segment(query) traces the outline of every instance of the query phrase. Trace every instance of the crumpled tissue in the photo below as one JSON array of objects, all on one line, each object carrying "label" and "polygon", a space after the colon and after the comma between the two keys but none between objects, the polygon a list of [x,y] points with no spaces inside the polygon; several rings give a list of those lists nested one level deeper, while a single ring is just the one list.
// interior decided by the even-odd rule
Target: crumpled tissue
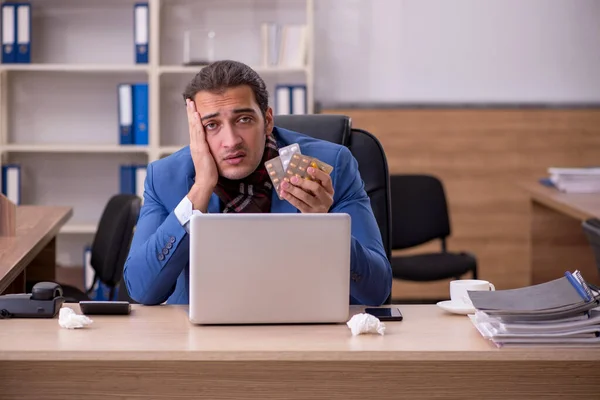
[{"label": "crumpled tissue", "polygon": [[90,318],[84,315],[80,315],[76,314],[74,310],[70,308],[66,307],[61,307],[59,314],[59,325],[64,328],[70,329],[82,328],[94,322]]},{"label": "crumpled tissue", "polygon": [[381,322],[378,318],[370,314],[364,313],[360,313],[355,315],[347,322],[347,326],[351,329],[352,335],[355,336],[360,334],[371,333],[377,333],[384,336],[385,328],[385,324]]}]

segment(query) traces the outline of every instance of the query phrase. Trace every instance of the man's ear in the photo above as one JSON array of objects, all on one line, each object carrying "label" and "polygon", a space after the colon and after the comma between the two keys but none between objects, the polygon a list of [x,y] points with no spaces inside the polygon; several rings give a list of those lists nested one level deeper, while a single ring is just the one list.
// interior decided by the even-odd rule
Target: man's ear
[{"label": "man's ear", "polygon": [[271,135],[274,125],[273,111],[271,107],[268,107],[265,113],[265,130],[267,135]]}]

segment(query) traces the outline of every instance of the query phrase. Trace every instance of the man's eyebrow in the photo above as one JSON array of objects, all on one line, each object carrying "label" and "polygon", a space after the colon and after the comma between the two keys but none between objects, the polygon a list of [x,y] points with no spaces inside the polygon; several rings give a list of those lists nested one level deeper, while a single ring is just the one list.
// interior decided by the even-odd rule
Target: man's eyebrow
[{"label": "man's eyebrow", "polygon": [[[252,108],[240,108],[238,109],[234,109],[232,112],[236,114],[245,113],[249,113],[256,114],[256,111]],[[201,121],[202,121],[219,116],[221,114],[218,112],[214,112],[216,113],[207,114],[201,117]]]},{"label": "man's eyebrow", "polygon": [[201,117],[201,121],[203,121],[207,119],[213,118],[219,115],[219,114],[217,111],[216,113],[208,114]]},{"label": "man's eyebrow", "polygon": [[235,109],[234,108],[233,113],[238,113],[236,114],[243,113],[249,113],[256,114],[256,111],[252,108],[238,108],[240,109]]}]

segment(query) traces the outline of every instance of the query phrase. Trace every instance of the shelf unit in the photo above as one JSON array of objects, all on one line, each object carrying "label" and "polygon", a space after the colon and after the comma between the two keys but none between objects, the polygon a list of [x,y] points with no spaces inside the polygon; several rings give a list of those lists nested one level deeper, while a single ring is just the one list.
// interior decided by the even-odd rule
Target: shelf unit
[{"label": "shelf unit", "polygon": [[[314,21],[314,0],[149,0],[149,64],[134,64],[134,6],[139,0],[32,0],[31,64],[0,64],[0,163],[20,163],[22,204],[68,205],[74,207],[74,216],[58,237],[58,263],[67,266],[80,266],[82,262],[82,246],[93,239],[99,217],[108,198],[119,191],[119,166],[125,164],[146,164],[175,152],[188,144],[187,124],[182,93],[187,83],[202,67],[183,65],[183,35],[185,30],[220,21],[221,36],[235,32],[236,26],[252,26],[256,35],[252,37],[254,48],[260,40],[260,23],[307,24],[306,65],[299,67],[278,67],[250,64],[265,80],[273,107],[275,84],[306,83],[308,112],[313,113],[314,55],[313,47]],[[119,145],[117,85],[123,83],[147,82],[149,89],[149,145]],[[251,48],[249,39],[239,44]],[[234,55],[237,49],[229,49]]]}]

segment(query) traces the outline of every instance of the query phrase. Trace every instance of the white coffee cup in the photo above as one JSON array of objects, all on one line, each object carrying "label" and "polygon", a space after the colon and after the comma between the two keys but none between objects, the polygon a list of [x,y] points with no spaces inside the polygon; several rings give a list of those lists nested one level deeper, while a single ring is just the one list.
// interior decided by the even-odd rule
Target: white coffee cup
[{"label": "white coffee cup", "polygon": [[450,298],[453,303],[460,305],[473,306],[473,305],[468,295],[468,291],[495,291],[495,286],[488,281],[482,280],[468,279],[463,280],[455,280],[450,282]]}]

